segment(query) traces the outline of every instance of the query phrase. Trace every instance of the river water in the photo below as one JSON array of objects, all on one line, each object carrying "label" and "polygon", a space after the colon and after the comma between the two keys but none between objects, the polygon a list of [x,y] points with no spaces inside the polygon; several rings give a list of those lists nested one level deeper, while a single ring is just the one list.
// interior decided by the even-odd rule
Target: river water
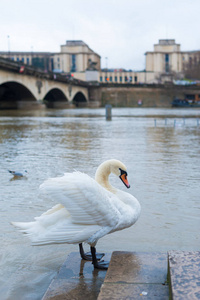
[{"label": "river water", "polygon": [[[105,109],[42,110],[38,111],[0,111],[0,224],[1,228],[0,233],[1,242],[0,255],[0,299],[8,299],[12,300],[21,299],[41,299],[51,281],[70,252],[79,250],[76,245],[51,245],[39,247],[32,247],[27,237],[10,225],[10,221],[31,221],[58,202],[44,200],[39,193],[39,185],[46,179],[50,177],[62,176],[64,172],[70,172],[74,170],[82,171],[94,176],[97,166],[106,159],[115,158],[120,160],[127,165],[131,187],[128,191],[118,178],[111,177],[111,183],[119,188],[132,194],[140,201],[142,208],[141,217],[133,227],[102,238],[97,245],[97,251],[111,252],[116,250],[135,251],[155,251],[166,252],[173,249],[186,250],[199,250],[200,244],[199,234],[200,222],[200,125],[197,121],[200,117],[200,110],[168,109],[117,108],[112,110],[112,121],[105,121]],[[26,178],[14,180],[7,169],[22,170],[29,170]]]}]

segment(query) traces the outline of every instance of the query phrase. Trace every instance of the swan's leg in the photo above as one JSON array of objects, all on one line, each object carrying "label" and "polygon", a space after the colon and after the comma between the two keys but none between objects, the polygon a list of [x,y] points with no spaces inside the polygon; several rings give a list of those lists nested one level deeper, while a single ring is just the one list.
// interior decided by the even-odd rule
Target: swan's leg
[{"label": "swan's leg", "polygon": [[81,242],[79,245],[79,249],[80,255],[82,259],[92,261],[92,257],[91,254],[87,253],[85,253]]},{"label": "swan's leg", "polygon": [[[92,261],[92,254],[89,252],[85,253],[81,242],[79,245],[79,250],[81,258],[85,260]],[[96,259],[99,260],[103,259],[101,258],[106,254],[102,253],[97,253],[96,255]]]},{"label": "swan's leg", "polygon": [[94,266],[94,268],[105,270],[107,270],[109,265],[109,262],[102,261],[98,261],[97,257],[96,256],[96,248],[91,246],[92,262]]}]

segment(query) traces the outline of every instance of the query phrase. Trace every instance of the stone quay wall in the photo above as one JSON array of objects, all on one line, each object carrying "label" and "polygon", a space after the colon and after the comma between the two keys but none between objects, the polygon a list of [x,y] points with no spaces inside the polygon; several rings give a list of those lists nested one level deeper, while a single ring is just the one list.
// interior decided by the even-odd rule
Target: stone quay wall
[{"label": "stone quay wall", "polygon": [[200,86],[178,86],[170,84],[168,85],[128,85],[124,86],[106,84],[99,86],[94,86],[89,88],[90,99],[91,103],[94,101],[98,101],[99,105],[103,107],[107,104],[110,104],[114,107],[161,107],[166,108],[171,107],[172,100],[177,97],[183,99],[188,95],[194,95],[195,99],[200,101]]}]

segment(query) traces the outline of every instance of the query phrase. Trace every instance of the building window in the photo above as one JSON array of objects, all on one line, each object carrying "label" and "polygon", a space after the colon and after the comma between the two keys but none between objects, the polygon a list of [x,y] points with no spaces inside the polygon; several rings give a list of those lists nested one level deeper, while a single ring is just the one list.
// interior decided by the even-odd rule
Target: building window
[{"label": "building window", "polygon": [[103,79],[101,75],[100,77],[100,81],[101,83]]},{"label": "building window", "polygon": [[110,82],[112,82],[112,76],[110,76]]},{"label": "building window", "polygon": [[129,81],[128,80],[128,77],[126,75],[125,77],[125,82]]},{"label": "building window", "polygon": [[136,75],[134,78],[135,83],[137,83],[138,78],[137,77]]},{"label": "building window", "polygon": [[54,61],[52,57],[51,60],[51,71],[54,70]]},{"label": "building window", "polygon": [[169,54],[165,54],[165,72],[168,73],[169,73]]},{"label": "building window", "polygon": [[28,56],[26,60],[27,64],[28,66],[29,64],[29,58]]},{"label": "building window", "polygon": [[186,98],[189,100],[195,100],[195,95],[193,94],[186,94]]},{"label": "building window", "polygon": [[122,82],[122,76],[120,76],[120,82]]},{"label": "building window", "polygon": [[21,61],[24,63],[24,57],[22,57]]},{"label": "building window", "polygon": [[17,62],[19,62],[19,57],[17,57]]},{"label": "building window", "polygon": [[71,59],[71,72],[76,72],[76,55],[74,54],[72,54]]},{"label": "building window", "polygon": [[115,82],[119,81],[118,80],[117,76],[115,76]]},{"label": "building window", "polygon": [[132,76],[129,77],[129,82],[132,82]]}]

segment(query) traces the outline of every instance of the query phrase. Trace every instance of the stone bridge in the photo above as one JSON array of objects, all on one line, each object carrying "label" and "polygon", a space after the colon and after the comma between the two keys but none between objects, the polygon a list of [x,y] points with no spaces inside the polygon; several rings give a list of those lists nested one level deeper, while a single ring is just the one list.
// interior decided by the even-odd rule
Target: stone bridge
[{"label": "stone bridge", "polygon": [[105,84],[93,83],[93,84],[62,75],[58,74],[41,72],[29,66],[24,66],[19,63],[0,58],[0,109],[17,109],[15,108],[30,109],[43,107],[56,108],[87,107],[95,107],[104,106],[109,103],[114,107],[171,107],[171,102],[175,97],[182,98],[188,98],[200,102],[200,85],[182,86],[178,86],[171,84],[162,85],[118,84],[109,83]]},{"label": "stone bridge", "polygon": [[77,106],[88,106],[89,100],[88,84],[85,82],[77,80],[76,79],[58,74],[40,72],[29,66],[24,66],[14,62],[1,58],[0,59],[0,109],[33,108],[38,108],[45,105],[52,108],[65,108]]}]

